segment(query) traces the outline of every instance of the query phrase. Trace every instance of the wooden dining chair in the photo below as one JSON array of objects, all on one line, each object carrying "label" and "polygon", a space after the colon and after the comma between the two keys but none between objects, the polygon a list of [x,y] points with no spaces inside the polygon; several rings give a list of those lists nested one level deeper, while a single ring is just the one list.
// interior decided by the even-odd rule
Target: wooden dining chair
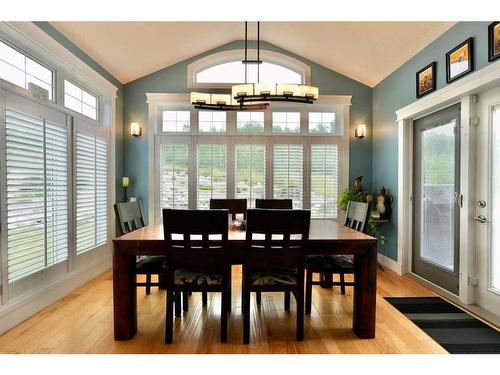
[{"label": "wooden dining chair", "polygon": [[[345,282],[345,274],[354,274],[355,270],[354,264],[352,260],[344,255],[312,255],[306,258],[306,298],[305,302],[306,308],[306,314],[310,314],[312,306],[312,285],[320,285],[328,287],[336,286],[340,286],[341,294],[345,294],[345,286],[354,286],[355,282]],[[344,221],[344,226],[361,232],[365,231],[368,219],[369,209],[368,203],[349,201]],[[320,273],[320,281],[313,281],[313,273]],[[339,282],[333,281],[333,274],[339,274]]]},{"label": "wooden dining chair", "polygon": [[232,218],[232,220],[236,220],[236,215],[241,214],[244,220],[246,220],[247,199],[216,199],[212,198],[210,201],[210,209],[227,209]]},{"label": "wooden dining chair", "polygon": [[174,304],[180,304],[180,293],[186,294],[190,292],[221,292],[221,342],[227,342],[228,289],[230,285],[231,269],[228,254],[228,210],[183,210],[163,209],[163,223],[165,247],[165,253],[167,260],[164,275],[167,289],[165,343],[171,343],[173,339],[173,324]]},{"label": "wooden dining chair", "polygon": [[[166,259],[164,256],[145,256],[137,258],[135,273],[137,275],[146,275],[146,282],[136,282],[136,287],[145,287],[147,296],[149,295],[152,287],[161,287],[161,275],[163,272],[163,264]],[[134,231],[145,226],[142,208],[140,201],[133,202],[115,203],[114,207],[116,218],[121,235]],[[158,275],[158,282],[152,282],[152,275]]]},{"label": "wooden dining chair", "polygon": [[302,342],[304,334],[304,264],[305,250],[309,236],[310,216],[310,210],[290,210],[248,209],[247,214],[246,247],[243,265],[243,285],[242,289],[243,303],[243,343],[248,345],[250,337],[250,292],[276,292],[283,291],[290,292],[294,295],[297,307],[296,316],[296,339]]},{"label": "wooden dining chair", "polygon": [[[256,208],[267,209],[293,209],[293,203],[292,199],[256,199]],[[290,293],[285,291],[284,300],[284,306],[285,310],[289,310],[290,306]],[[257,305],[261,305],[261,293],[257,291],[256,296],[256,301]]]},{"label": "wooden dining chair", "polygon": [[255,206],[255,208],[268,209],[292,209],[293,207],[293,203],[292,199],[256,199]]}]

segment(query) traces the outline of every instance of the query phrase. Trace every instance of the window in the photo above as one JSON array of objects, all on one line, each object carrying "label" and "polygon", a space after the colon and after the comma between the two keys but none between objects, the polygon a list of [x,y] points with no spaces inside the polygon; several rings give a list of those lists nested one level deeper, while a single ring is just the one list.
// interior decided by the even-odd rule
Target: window
[{"label": "window", "polygon": [[333,134],[336,133],[335,113],[326,112],[309,112],[309,132],[314,133],[329,133]]},{"label": "window", "polygon": [[198,209],[209,209],[210,198],[226,198],[227,158],[227,146],[219,144],[198,144],[197,167],[197,205]]},{"label": "window", "polygon": [[303,205],[303,145],[274,145],[274,199],[293,199],[293,209],[301,209]]},{"label": "window", "polygon": [[311,215],[314,217],[337,217],[337,207],[336,203],[338,195],[338,176],[339,178],[338,164],[339,158],[338,145],[324,144],[313,144],[311,147]]},{"label": "window", "polygon": [[260,133],[264,132],[264,112],[237,112],[237,132],[242,133]]},{"label": "window", "polygon": [[190,132],[190,111],[163,111],[163,124],[162,128],[164,132]]},{"label": "window", "polygon": [[189,149],[188,145],[178,144],[162,144],[160,158],[160,199],[161,207],[179,209],[187,209],[189,204]]},{"label": "window", "polygon": [[273,112],[273,127],[272,129],[273,133],[300,133],[300,112]]},{"label": "window", "polygon": [[266,196],[266,145],[256,144],[236,144],[235,149],[235,198],[240,199],[246,198],[248,203],[248,207],[252,208],[255,207],[255,199],[264,199]]},{"label": "window", "polygon": [[51,266],[66,260],[68,256],[68,172],[67,160],[68,156],[67,139],[67,132],[64,121],[60,124],[16,110],[6,109],[7,195],[7,263],[9,284]]},{"label": "window", "polygon": [[106,140],[97,136],[81,132],[77,132],[76,141],[76,253],[80,254],[97,247],[107,242],[107,210],[108,204],[107,193],[107,144]]},{"label": "window", "polygon": [[26,89],[29,89],[29,82],[48,90],[48,94],[49,100],[53,100],[53,71],[49,69],[20,52],[4,43],[0,41],[0,78]]},{"label": "window", "polygon": [[[241,83],[245,82],[245,65],[238,61],[226,62],[207,68],[196,73],[196,82],[201,83]],[[296,71],[280,65],[264,61],[259,68],[259,82],[300,84],[303,83],[303,75]],[[253,64],[249,64],[247,68],[247,77],[246,82],[251,83],[258,83],[257,69],[257,65]]]},{"label": "window", "polygon": [[97,108],[98,98],[94,95],[74,84],[67,80],[64,80],[64,106],[74,111],[84,115],[94,120],[97,120]]},{"label": "window", "polygon": [[198,111],[199,117],[199,132],[226,132],[226,112],[222,111]]}]

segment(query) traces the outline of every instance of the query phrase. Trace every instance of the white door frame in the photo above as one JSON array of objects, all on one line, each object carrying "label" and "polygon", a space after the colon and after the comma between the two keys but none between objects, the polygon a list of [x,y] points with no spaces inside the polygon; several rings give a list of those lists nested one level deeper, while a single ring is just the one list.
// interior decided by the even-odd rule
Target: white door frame
[{"label": "white door frame", "polygon": [[[475,179],[469,179],[469,175],[475,170],[475,128],[478,123],[477,112],[477,95],[494,87],[500,86],[500,60],[487,66],[411,104],[396,111],[398,134],[398,229],[397,237],[398,245],[398,268],[401,274],[411,274],[412,230],[412,194],[413,122],[417,119],[432,113],[456,103],[461,103],[461,192],[464,202],[461,210],[460,229],[461,233],[460,246],[459,300],[465,304],[474,304],[474,292],[473,281],[475,277],[475,257],[474,228],[472,218],[475,212]],[[450,293],[435,285],[435,289],[446,295]]]}]

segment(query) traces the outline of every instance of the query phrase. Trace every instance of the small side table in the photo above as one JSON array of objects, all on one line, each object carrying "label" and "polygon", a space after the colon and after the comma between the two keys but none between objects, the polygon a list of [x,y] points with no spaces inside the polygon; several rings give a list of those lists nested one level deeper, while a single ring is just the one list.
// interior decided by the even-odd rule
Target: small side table
[{"label": "small side table", "polygon": [[[392,221],[389,219],[376,219],[370,218],[368,222],[374,224],[376,229],[378,229],[383,225],[387,223],[389,223]],[[384,268],[383,267],[377,259],[377,263],[383,272],[384,270]]]}]

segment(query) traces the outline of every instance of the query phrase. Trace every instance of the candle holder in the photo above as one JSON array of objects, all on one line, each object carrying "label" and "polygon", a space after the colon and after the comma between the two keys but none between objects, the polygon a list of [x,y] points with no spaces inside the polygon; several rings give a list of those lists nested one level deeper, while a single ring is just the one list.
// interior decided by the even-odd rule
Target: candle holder
[{"label": "candle holder", "polygon": [[127,189],[127,187],[124,187],[124,192],[122,200],[124,202],[128,202]]},{"label": "candle holder", "polygon": [[124,190],[124,194],[122,200],[124,202],[128,202],[127,189],[129,186],[129,184],[130,182],[128,177],[123,177],[122,180],[122,186]]}]

